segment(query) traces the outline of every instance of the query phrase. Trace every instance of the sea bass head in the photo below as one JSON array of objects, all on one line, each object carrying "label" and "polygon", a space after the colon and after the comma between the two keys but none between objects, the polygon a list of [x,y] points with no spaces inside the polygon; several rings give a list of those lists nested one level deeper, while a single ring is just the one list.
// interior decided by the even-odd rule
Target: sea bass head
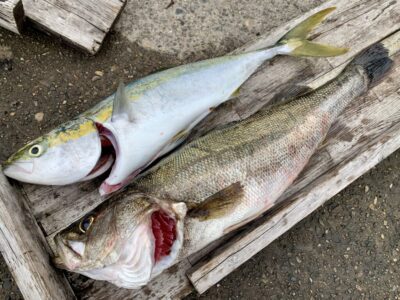
[{"label": "sea bass head", "polygon": [[56,252],[55,263],[58,267],[84,275],[97,280],[106,280],[120,287],[134,289],[146,284],[150,279],[172,265],[177,256],[182,245],[183,237],[183,222],[186,212],[186,205],[182,203],[174,203],[163,201],[134,192],[129,199],[120,199],[104,205],[68,228],[55,236]]},{"label": "sea bass head", "polygon": [[42,136],[29,143],[14,154],[7,160],[3,164],[3,170],[6,176],[25,182],[37,184],[56,185],[64,185],[91,178],[98,175],[108,169],[108,165],[112,164],[112,155],[102,155],[102,140],[95,122],[86,118],[78,118],[62,125],[49,133]]}]

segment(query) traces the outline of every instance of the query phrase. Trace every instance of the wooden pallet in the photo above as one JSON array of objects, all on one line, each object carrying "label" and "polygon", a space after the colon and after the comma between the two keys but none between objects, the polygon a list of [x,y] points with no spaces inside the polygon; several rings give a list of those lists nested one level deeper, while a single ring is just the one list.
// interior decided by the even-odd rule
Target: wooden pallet
[{"label": "wooden pallet", "polygon": [[[294,84],[315,88],[336,76],[352,57],[367,46],[383,39],[396,65],[390,75],[365,96],[358,99],[348,107],[330,131],[326,140],[313,157],[307,167],[292,186],[281,198],[281,204],[265,215],[229,236],[225,237],[166,271],[140,290],[121,289],[104,282],[90,280],[75,291],[83,299],[175,298],[182,297],[194,289],[202,293],[289,229],[353,181],[400,147],[400,71],[400,54],[395,54],[400,47],[400,3],[389,0],[360,0],[356,1],[332,0],[289,23],[236,51],[247,51],[271,45],[290,28],[315,12],[330,6],[337,6],[337,10],[314,34],[315,40],[339,46],[351,47],[351,51],[343,56],[325,59],[305,59],[280,57],[265,65],[242,87],[240,97],[219,108],[196,129],[197,134],[204,133],[217,125],[244,118],[275,98],[286,95]],[[53,269],[49,261],[53,236],[102,202],[97,192],[98,182],[90,182],[64,187],[49,187],[24,184],[11,188],[4,177],[0,176],[0,247],[21,291],[26,299],[73,299],[73,293],[61,272]]]},{"label": "wooden pallet", "polygon": [[109,31],[125,5],[126,0],[23,0],[0,0],[0,26],[12,31],[16,33],[20,33],[24,17],[24,15],[40,28],[49,33],[59,37],[76,47],[93,54],[97,53],[101,46],[106,35]]},{"label": "wooden pallet", "polygon": [[41,28],[49,33],[60,37],[71,44],[94,55],[100,48],[106,35],[110,30],[116,19],[124,7],[126,0],[31,0],[22,0],[26,17],[30,19]]},{"label": "wooden pallet", "polygon": [[21,0],[2,0],[0,3],[0,26],[19,34],[21,29],[24,17],[24,14]]}]

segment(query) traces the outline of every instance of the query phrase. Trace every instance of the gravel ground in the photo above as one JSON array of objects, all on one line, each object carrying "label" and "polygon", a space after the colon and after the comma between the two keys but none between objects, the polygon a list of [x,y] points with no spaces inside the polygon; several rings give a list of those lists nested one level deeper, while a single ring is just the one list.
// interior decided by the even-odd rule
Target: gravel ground
[{"label": "gravel ground", "polygon": [[[400,165],[400,156],[395,153],[331,200],[327,204],[269,246],[201,297],[208,299],[252,298],[261,299],[317,299],[338,297],[345,298],[397,299],[400,276],[397,266],[400,256],[398,240],[400,214],[398,196],[400,188],[397,182]],[[0,69],[0,160],[4,159],[27,141],[44,133],[88,108],[113,91],[121,79],[127,82],[160,69],[166,68],[186,62],[223,54],[247,41],[256,37],[260,32],[278,25],[317,5],[320,1],[293,1],[257,1],[260,7],[273,9],[258,9],[266,13],[251,13],[258,7],[251,5],[247,8],[235,1],[229,2],[229,7],[221,18],[224,23],[236,22],[250,25],[237,27],[241,38],[227,39],[217,35],[210,35],[210,39],[200,44],[201,37],[193,38],[193,47],[200,50],[190,53],[184,50],[190,48],[191,34],[183,37],[184,48],[175,47],[170,33],[163,37],[149,39],[135,32],[140,44],[133,43],[116,32],[107,37],[104,47],[97,57],[90,57],[59,43],[54,39],[29,29],[22,38],[0,29],[0,45],[10,46],[14,56],[13,70]],[[0,299],[21,299],[20,293],[0,256]],[[197,25],[190,14],[195,14],[194,8],[201,4],[207,8],[207,0],[192,3],[181,1],[171,8],[177,19],[187,18],[188,31]],[[168,39],[173,51],[164,51],[151,41],[165,42],[161,38]],[[213,11],[211,22],[219,22],[218,5],[210,4]],[[175,25],[165,24],[172,32],[176,26],[187,26],[174,20]],[[199,298],[195,294],[186,299]],[[247,19],[255,20],[248,24]],[[136,8],[129,6],[127,10]]]}]

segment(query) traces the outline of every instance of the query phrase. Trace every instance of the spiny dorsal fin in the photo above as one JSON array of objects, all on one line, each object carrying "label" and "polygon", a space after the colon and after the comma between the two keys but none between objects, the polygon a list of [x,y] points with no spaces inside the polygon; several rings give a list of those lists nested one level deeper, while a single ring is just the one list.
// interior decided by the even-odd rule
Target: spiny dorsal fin
[{"label": "spiny dorsal fin", "polygon": [[244,194],[244,189],[240,182],[236,182],[206,199],[205,201],[193,208],[189,210],[188,215],[190,217],[199,219],[200,221],[204,221],[217,218],[222,217],[231,212],[233,208],[237,206],[239,201],[243,198]]},{"label": "spiny dorsal fin", "polygon": [[127,115],[130,122],[134,122],[134,117],[130,109],[129,102],[129,100],[126,94],[125,90],[125,86],[123,82],[121,81],[119,85],[116,93],[114,98],[113,105],[112,117],[111,121],[115,121],[118,116]]}]

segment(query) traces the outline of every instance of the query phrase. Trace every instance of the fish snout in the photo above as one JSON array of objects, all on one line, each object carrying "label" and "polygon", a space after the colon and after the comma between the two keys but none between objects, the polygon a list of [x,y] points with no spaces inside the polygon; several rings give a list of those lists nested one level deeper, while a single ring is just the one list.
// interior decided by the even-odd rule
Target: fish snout
[{"label": "fish snout", "polygon": [[8,162],[3,163],[2,168],[3,166],[3,172],[6,176],[14,179],[23,181],[24,178],[28,175],[32,174],[34,169],[34,164],[35,163],[26,161],[27,162],[20,162],[6,163]]}]

